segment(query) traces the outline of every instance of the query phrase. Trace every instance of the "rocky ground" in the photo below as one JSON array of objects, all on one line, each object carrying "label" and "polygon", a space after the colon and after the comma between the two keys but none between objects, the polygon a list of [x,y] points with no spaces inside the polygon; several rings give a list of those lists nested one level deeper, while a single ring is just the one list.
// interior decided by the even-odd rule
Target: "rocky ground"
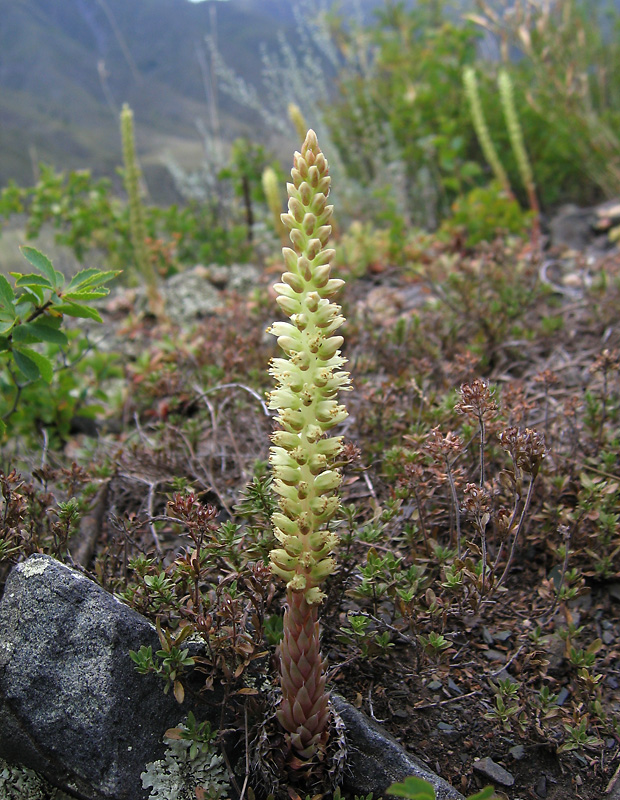
[{"label": "rocky ground", "polygon": [[[378,259],[360,275],[351,274],[342,301],[348,322],[346,351],[356,387],[350,398],[343,500],[348,511],[341,526],[341,571],[333,579],[323,616],[323,639],[334,689],[391,733],[408,750],[466,795],[491,782],[506,800],[617,800],[620,796],[620,532],[616,502],[620,492],[618,314],[620,255],[599,241],[589,250],[550,250],[540,259],[523,243],[496,243],[472,254],[422,237],[409,245],[404,266]],[[280,267],[268,264],[261,268],[199,269],[170,286],[170,319],[157,325],[141,312],[140,294],[124,291],[108,302],[104,330],[89,332],[98,349],[122,353],[121,401],[85,433],[78,420],[58,452],[25,453],[37,492],[50,492],[49,503],[67,496],[67,481],[92,488],[80,529],[71,542],[72,558],[107,588],[121,593],[139,579],[129,560],[141,554],[154,559],[148,575],[173,574],[174,557],[189,541],[179,526],[166,520],[166,503],[185,482],[218,511],[219,519],[248,525],[234,547],[253,558],[269,549],[269,528],[256,509],[238,509],[239,496],[252,475],[263,475],[271,421],[262,397],[270,382],[264,368],[275,347],[263,331],[274,313],[269,288]],[[505,582],[488,597],[481,595],[473,561],[455,561],[455,508],[450,495],[450,469],[460,498],[478,473],[477,428],[455,412],[458,387],[481,377],[496,387],[499,409],[487,418],[490,556],[499,556],[497,578],[505,565],[500,533],[504,505],[522,511],[526,480],[517,499],[498,436],[507,425],[544,431],[547,452]],[[460,463],[433,457],[427,443],[434,427],[458,433],[464,442]],[[176,625],[179,608],[156,604],[143,586],[134,597],[137,609]],[[471,559],[481,555],[475,527],[463,509],[463,540]],[[48,529],[24,544],[26,553],[54,548]],[[220,561],[220,579],[246,567],[228,556]],[[269,603],[274,618],[280,614],[281,591],[274,585]],[[72,460],[84,464],[85,474],[70,476]],[[351,618],[366,619],[356,633]]]}]

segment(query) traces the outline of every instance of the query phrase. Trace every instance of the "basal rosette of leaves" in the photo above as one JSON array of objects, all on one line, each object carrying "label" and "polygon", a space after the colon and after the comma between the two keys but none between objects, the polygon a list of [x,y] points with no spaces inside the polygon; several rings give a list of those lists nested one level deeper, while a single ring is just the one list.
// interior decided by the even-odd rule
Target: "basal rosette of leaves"
[{"label": "basal rosette of leaves", "polygon": [[290,321],[275,323],[270,329],[287,358],[273,358],[269,372],[277,383],[269,398],[269,407],[278,411],[279,430],[273,432],[270,458],[280,510],[273,514],[274,532],[281,546],[270,552],[272,571],[287,582],[287,606],[284,617],[284,634],[280,649],[282,699],[277,712],[279,722],[288,733],[293,748],[302,759],[310,759],[327,738],[328,696],[325,687],[325,672],[320,653],[318,606],[325,597],[320,585],[335,569],[335,561],[331,554],[338,538],[327,526],[339,507],[338,489],[342,477],[333,465],[342,448],[342,438],[328,433],[348,416],[345,407],[338,402],[338,392],[351,389],[349,374],[341,369],[346,361],[339,352],[344,339],[335,333],[344,321],[340,307],[331,301],[344,282],[330,277],[331,263],[336,251],[327,247],[333,206],[327,204],[330,182],[327,162],[320,149],[314,131],[309,130],[300,152],[295,153],[288,191],[288,213],[281,216],[294,248],[282,249],[287,270],[274,288],[278,292],[277,302]]}]

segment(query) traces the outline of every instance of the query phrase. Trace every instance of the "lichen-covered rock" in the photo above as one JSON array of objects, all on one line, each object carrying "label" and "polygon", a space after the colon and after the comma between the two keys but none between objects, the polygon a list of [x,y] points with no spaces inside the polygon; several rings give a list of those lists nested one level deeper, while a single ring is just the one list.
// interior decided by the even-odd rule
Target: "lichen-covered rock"
[{"label": "lichen-covered rock", "polygon": [[213,315],[223,304],[225,300],[222,290],[232,291],[240,293],[248,293],[259,283],[259,270],[252,264],[233,264],[226,267],[214,265],[207,267],[201,265],[173,276],[163,283],[160,288],[165,304],[165,313],[172,320],[180,325],[193,323],[198,319]]},{"label": "lichen-covered rock", "polygon": [[[152,675],[144,676],[137,674],[128,653],[144,644],[159,650],[159,642],[152,624],[77,571],[39,553],[19,565],[10,573],[0,605],[0,758],[27,766],[75,797],[91,800],[138,800],[149,796],[139,777],[149,763],[164,757],[163,733],[191,709],[187,701],[181,708],[170,694],[164,696],[162,681]],[[200,708],[201,719],[206,718],[205,707]]]}]

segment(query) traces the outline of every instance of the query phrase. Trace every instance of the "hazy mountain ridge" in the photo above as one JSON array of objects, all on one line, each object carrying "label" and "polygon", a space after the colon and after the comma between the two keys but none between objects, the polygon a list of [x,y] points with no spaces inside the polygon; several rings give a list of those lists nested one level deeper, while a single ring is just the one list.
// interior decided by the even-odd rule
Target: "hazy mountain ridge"
[{"label": "hazy mountain ridge", "polygon": [[[105,3],[69,0],[0,0],[0,185],[12,177],[22,183],[32,182],[34,160],[48,161],[60,168],[92,167],[98,172],[111,172],[120,160],[120,142],[117,113],[124,102],[130,102],[136,114],[138,144],[145,153],[162,146],[161,138],[171,137],[174,151],[186,139],[197,156],[200,150],[196,119],[206,116],[205,91],[197,53],[210,29],[209,3],[194,4],[181,0],[109,0]],[[268,14],[236,7],[234,3],[217,3],[218,40],[223,54],[244,75],[258,74],[260,66],[259,43],[264,40],[274,42],[276,26]],[[225,122],[234,131],[235,125],[224,109]],[[101,85],[100,68],[107,74],[106,85]],[[106,3],[111,15],[105,14]]]},{"label": "hazy mountain ridge", "polygon": [[[204,80],[198,53],[207,58],[204,42],[216,14],[218,47],[227,64],[248,81],[255,82],[261,73],[260,44],[276,50],[278,30],[294,30],[295,18],[292,0],[231,0],[214,3],[192,3],[185,0],[0,0],[0,186],[12,178],[23,184],[32,183],[35,163],[42,160],[60,168],[91,168],[97,173],[113,174],[122,157],[117,117],[123,102],[130,102],[136,116],[138,148],[147,167],[168,152],[181,162],[198,163],[202,145],[195,121],[207,118]],[[220,109],[228,140],[247,130],[248,118],[240,107],[220,95]],[[345,15],[350,7],[368,13],[384,0],[341,0],[339,7]],[[316,7],[324,7],[324,0],[317,0]]]}]

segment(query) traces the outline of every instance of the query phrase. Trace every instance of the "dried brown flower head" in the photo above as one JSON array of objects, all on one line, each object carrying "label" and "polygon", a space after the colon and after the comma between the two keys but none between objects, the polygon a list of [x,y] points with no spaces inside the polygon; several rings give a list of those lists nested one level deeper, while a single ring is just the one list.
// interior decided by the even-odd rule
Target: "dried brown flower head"
[{"label": "dried brown flower head", "polygon": [[459,413],[474,417],[480,421],[485,421],[495,416],[497,412],[498,408],[497,404],[494,398],[494,391],[489,386],[488,382],[480,378],[476,378],[470,383],[465,383],[461,385],[460,390],[461,398],[454,408]]},{"label": "dried brown flower head", "polygon": [[476,520],[480,519],[489,512],[490,506],[490,498],[486,489],[480,487],[474,483],[467,483],[464,490],[463,509],[469,515]]},{"label": "dried brown flower head", "polygon": [[620,368],[620,352],[616,349],[612,350],[604,349],[597,357],[590,368],[590,372],[598,372],[607,373]]},{"label": "dried brown flower head", "polygon": [[539,469],[541,463],[547,452],[543,434],[528,428],[522,429],[511,426],[499,434],[500,444],[511,456],[515,464],[527,474],[535,476]]},{"label": "dried brown flower head", "polygon": [[552,386],[558,383],[559,379],[557,375],[551,369],[546,369],[541,372],[537,374],[532,378],[535,383],[542,384],[547,388]]},{"label": "dried brown flower head", "polygon": [[427,451],[435,458],[439,460],[449,460],[451,456],[457,455],[463,449],[463,441],[455,434],[450,430],[444,438],[441,433],[439,427],[435,427],[427,437],[426,446]]}]

